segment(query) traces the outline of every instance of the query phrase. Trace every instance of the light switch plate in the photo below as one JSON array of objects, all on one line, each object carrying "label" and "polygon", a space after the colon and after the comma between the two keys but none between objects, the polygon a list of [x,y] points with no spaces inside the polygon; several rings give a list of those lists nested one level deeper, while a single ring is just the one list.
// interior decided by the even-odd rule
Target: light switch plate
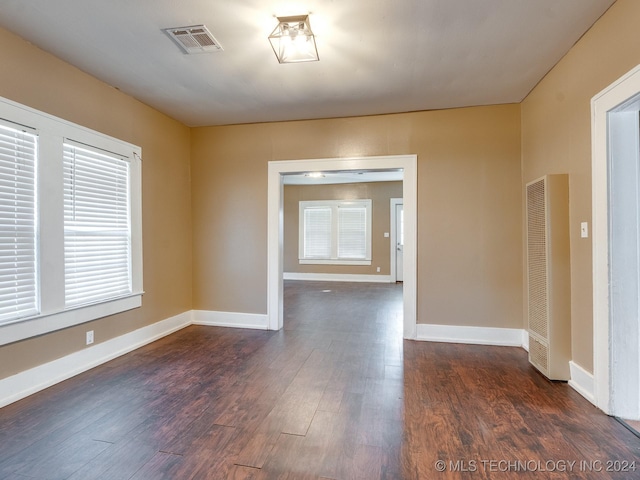
[{"label": "light switch plate", "polygon": [[588,230],[588,222],[581,222],[581,238],[588,238],[589,235]]}]

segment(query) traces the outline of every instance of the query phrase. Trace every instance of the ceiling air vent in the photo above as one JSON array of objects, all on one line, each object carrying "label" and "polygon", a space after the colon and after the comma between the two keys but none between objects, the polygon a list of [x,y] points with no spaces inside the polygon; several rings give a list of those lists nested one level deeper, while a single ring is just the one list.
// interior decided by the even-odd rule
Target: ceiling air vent
[{"label": "ceiling air vent", "polygon": [[195,25],[193,26],[170,28],[163,30],[188,54],[196,54],[223,51],[222,47],[209,31],[204,25]]}]

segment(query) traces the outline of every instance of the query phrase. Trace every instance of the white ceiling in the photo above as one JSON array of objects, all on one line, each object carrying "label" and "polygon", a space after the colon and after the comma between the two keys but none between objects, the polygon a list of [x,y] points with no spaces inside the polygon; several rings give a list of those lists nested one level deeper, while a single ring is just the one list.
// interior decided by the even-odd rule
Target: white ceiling
[{"label": "white ceiling", "polygon": [[[122,91],[191,126],[231,124],[302,119],[340,117],[519,102],[615,0],[311,0],[304,2],[257,0],[0,0],[0,25]],[[309,13],[317,40],[320,62],[281,65],[277,62],[267,38],[277,23],[274,17]],[[186,56],[161,29],[204,23],[224,48],[223,52]]]}]

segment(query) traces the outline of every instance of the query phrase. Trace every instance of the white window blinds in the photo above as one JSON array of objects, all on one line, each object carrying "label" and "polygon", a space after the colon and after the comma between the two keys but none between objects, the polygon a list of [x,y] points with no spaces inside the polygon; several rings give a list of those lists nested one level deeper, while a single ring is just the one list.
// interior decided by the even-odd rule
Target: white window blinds
[{"label": "white window blinds", "polygon": [[329,207],[312,207],[304,209],[304,258],[331,258],[332,246],[332,209]]},{"label": "white window blinds", "polygon": [[37,238],[36,183],[37,138],[34,134],[0,124],[0,323],[38,314],[37,261],[36,238]]},{"label": "white window blinds", "polygon": [[299,201],[299,263],[304,264],[320,264],[371,265],[371,245],[372,201],[368,199],[357,199],[353,200],[323,200]]},{"label": "white window blinds", "polygon": [[65,260],[65,303],[67,307],[97,302],[131,293],[131,234],[129,210],[130,197],[129,186],[129,162],[115,155],[65,142],[64,149],[64,238]]},{"label": "white window blinds", "polygon": [[344,207],[338,206],[338,258],[343,259],[365,259],[367,252],[367,208],[363,206]]}]

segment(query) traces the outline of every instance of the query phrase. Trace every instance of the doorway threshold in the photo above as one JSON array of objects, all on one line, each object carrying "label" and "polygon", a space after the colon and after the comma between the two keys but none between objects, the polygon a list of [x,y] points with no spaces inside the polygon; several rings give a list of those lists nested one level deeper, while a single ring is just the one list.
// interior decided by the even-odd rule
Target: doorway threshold
[{"label": "doorway threshold", "polygon": [[639,438],[640,438],[640,421],[634,420],[629,420],[618,417],[613,417],[626,428]]}]

